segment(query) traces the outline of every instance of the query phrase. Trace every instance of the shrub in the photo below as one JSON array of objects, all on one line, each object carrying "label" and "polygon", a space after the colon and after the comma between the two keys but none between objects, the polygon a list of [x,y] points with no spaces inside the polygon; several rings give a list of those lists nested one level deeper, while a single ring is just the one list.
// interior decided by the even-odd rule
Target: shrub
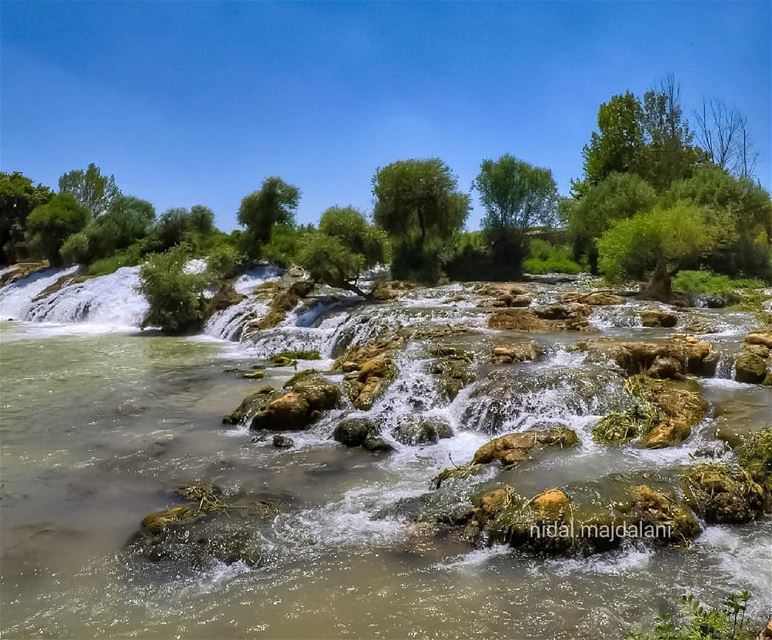
[{"label": "shrub", "polygon": [[721,607],[707,608],[702,605],[691,595],[682,597],[679,608],[680,612],[678,621],[668,615],[660,616],[653,631],[646,633],[634,633],[627,635],[627,640],[749,640],[753,637],[745,622],[745,614],[750,595],[747,590],[726,599]]},{"label": "shrub", "polygon": [[533,274],[562,273],[576,274],[588,270],[582,265],[571,259],[572,253],[570,246],[564,245],[555,245],[545,240],[536,238],[531,240],[529,250],[530,255],[523,263],[524,272]]},{"label": "shrub", "polygon": [[145,296],[149,304],[149,309],[141,327],[156,326],[169,333],[179,333],[198,329],[203,322],[205,302],[203,296],[203,290],[207,283],[206,277],[201,274],[187,273],[185,269],[188,259],[187,247],[178,246],[164,253],[151,255],[140,271],[141,282],[139,289]]},{"label": "shrub", "polygon": [[747,289],[764,288],[764,283],[759,279],[733,279],[728,276],[714,273],[708,270],[685,270],[679,272],[673,280],[673,289],[695,294],[703,294],[730,295],[739,289]]},{"label": "shrub", "polygon": [[222,243],[217,245],[208,253],[207,260],[207,270],[215,279],[226,279],[234,277],[236,275],[241,256],[237,249],[230,244]]},{"label": "shrub", "polygon": [[53,265],[58,265],[62,263],[61,248],[69,236],[82,230],[88,221],[89,213],[84,207],[80,206],[70,194],[60,194],[55,196],[46,204],[36,207],[29,215],[27,219],[27,241],[30,249],[33,253],[46,258]]}]

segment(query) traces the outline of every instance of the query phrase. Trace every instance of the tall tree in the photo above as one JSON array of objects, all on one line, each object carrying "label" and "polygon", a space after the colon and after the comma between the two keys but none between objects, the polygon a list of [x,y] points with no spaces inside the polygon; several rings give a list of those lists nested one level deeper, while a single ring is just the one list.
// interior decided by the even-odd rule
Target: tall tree
[{"label": "tall tree", "polygon": [[71,235],[80,232],[86,225],[89,218],[89,212],[76,201],[69,193],[55,195],[48,203],[36,207],[29,215],[27,221],[27,241],[30,251],[49,260],[51,266],[59,266],[62,262],[60,250],[66,239]]},{"label": "tall tree", "polygon": [[486,240],[493,250],[495,268],[505,277],[519,273],[522,260],[527,250],[527,231],[535,226],[553,226],[557,221],[558,196],[556,185],[550,169],[540,168],[507,154],[496,160],[483,160],[479,173],[474,182],[474,187],[478,192],[486,214],[482,222]]},{"label": "tall tree", "polygon": [[59,180],[59,187],[60,193],[67,193],[72,195],[78,203],[89,211],[92,217],[97,217],[106,212],[114,200],[122,194],[116,185],[114,176],[103,175],[99,167],[92,162],[85,170],[73,170],[61,176]]},{"label": "tall tree", "polygon": [[464,224],[469,210],[469,196],[458,190],[457,179],[449,167],[438,157],[424,160],[416,159],[398,161],[378,169],[373,179],[373,193],[375,197],[374,221],[393,238],[395,249],[392,265],[392,274],[396,277],[413,277],[429,282],[439,277],[442,248]]},{"label": "tall tree", "polygon": [[314,281],[323,282],[331,286],[348,290],[362,297],[369,297],[371,292],[366,292],[360,288],[359,281],[364,272],[385,260],[386,237],[383,231],[369,224],[362,213],[352,207],[331,207],[322,214],[318,232],[309,235],[300,251],[299,262],[307,270]]},{"label": "tall tree", "polygon": [[264,180],[259,191],[255,191],[243,198],[237,216],[238,222],[246,228],[243,238],[245,252],[250,258],[255,259],[260,257],[260,250],[262,246],[270,242],[274,225],[293,226],[294,218],[300,199],[301,191],[295,186],[288,184],[278,177],[269,177]]},{"label": "tall tree", "polygon": [[683,114],[680,86],[671,74],[656,88],[644,93],[642,107],[642,123],[646,148],[643,162],[639,168],[639,173],[658,189],[665,189],[674,181],[688,177],[692,173],[700,158],[699,150],[693,146],[694,136]]},{"label": "tall tree", "polygon": [[698,141],[711,163],[738,177],[747,178],[755,177],[758,157],[749,128],[747,118],[735,109],[731,109],[722,100],[714,99],[709,101],[703,100],[701,110],[695,112],[695,117]]},{"label": "tall tree", "polygon": [[53,191],[41,184],[35,185],[31,179],[18,172],[8,173],[0,171],[0,264],[8,264],[24,257],[23,248],[27,217],[32,210],[50,200],[53,196]]},{"label": "tall tree", "polygon": [[598,113],[598,131],[591,134],[590,142],[582,150],[584,165],[584,181],[574,183],[573,188],[578,195],[582,194],[586,188],[599,183],[611,173],[640,172],[645,144],[642,120],[643,112],[640,100],[630,91],[623,94],[612,96],[609,102],[601,104]]}]

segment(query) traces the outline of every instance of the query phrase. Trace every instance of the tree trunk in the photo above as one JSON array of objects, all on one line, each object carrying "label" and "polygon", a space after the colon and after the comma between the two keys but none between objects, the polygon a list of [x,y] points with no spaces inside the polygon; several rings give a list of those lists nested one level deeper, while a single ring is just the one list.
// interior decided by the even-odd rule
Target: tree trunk
[{"label": "tree trunk", "polygon": [[669,303],[672,298],[672,277],[665,264],[660,261],[652,274],[648,283],[637,296],[640,299],[649,299]]}]

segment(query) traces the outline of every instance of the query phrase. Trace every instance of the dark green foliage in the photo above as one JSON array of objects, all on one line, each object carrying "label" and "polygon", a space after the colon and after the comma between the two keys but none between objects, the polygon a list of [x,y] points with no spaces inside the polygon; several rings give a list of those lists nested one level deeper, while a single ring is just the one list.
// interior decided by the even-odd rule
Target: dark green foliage
[{"label": "dark green foliage", "polygon": [[692,596],[683,596],[679,604],[679,614],[677,619],[667,614],[659,617],[653,632],[633,633],[628,635],[626,640],[750,640],[754,637],[746,623],[745,616],[750,595],[746,590],[727,598],[720,607],[711,608],[703,606]]},{"label": "dark green foliage", "polygon": [[60,194],[55,196],[46,204],[36,207],[29,215],[27,219],[27,242],[30,252],[34,255],[48,259],[51,265],[62,265],[60,250],[65,241],[69,236],[82,230],[85,226],[89,218],[89,212],[83,207],[69,194]]},{"label": "dark green foliage", "polygon": [[210,235],[215,231],[213,222],[214,214],[210,209],[201,205],[194,205],[191,209],[179,208],[168,209],[160,216],[148,239],[147,246],[148,251],[164,251],[174,246],[185,242],[195,245],[200,244],[200,238]]},{"label": "dark green foliage", "polygon": [[296,228],[283,225],[276,225],[273,230],[270,242],[262,247],[261,256],[265,260],[285,268],[297,263],[299,254],[309,233],[314,229],[310,226],[303,226]]},{"label": "dark green foliage", "polygon": [[493,260],[490,249],[486,242],[482,230],[473,232],[461,232],[455,236],[444,264],[444,271],[449,279],[461,281],[473,281],[483,279],[493,271]]},{"label": "dark green foliage", "polygon": [[97,165],[91,162],[85,170],[73,170],[61,176],[59,180],[59,189],[61,193],[67,193],[73,196],[78,203],[89,211],[91,217],[100,216],[108,210],[110,206],[121,194],[115,183],[114,177],[102,175],[101,171]]},{"label": "dark green foliage", "polygon": [[463,226],[469,212],[469,197],[457,190],[457,180],[448,166],[437,157],[426,160],[413,159],[395,162],[379,169],[373,179],[373,191],[375,198],[374,221],[390,235],[394,246],[392,266],[392,276],[399,278],[413,278],[434,283],[441,274],[441,257],[445,245]]},{"label": "dark green foliage", "polygon": [[597,253],[596,240],[618,220],[630,218],[635,214],[649,209],[656,203],[656,192],[647,182],[637,175],[613,172],[596,185],[588,188],[582,198],[577,201],[563,201],[561,208],[562,215],[567,226],[575,258],[586,257],[593,272],[597,274]]},{"label": "dark green foliage", "polygon": [[0,264],[9,264],[26,256],[24,241],[27,217],[33,209],[48,202],[52,198],[53,194],[51,190],[41,184],[35,185],[30,179],[19,172],[10,173],[0,172]]},{"label": "dark green foliage", "polygon": [[140,271],[140,290],[149,303],[149,311],[142,324],[143,328],[150,326],[158,327],[169,333],[180,333],[197,330],[203,322],[205,302],[203,296],[203,292],[208,280],[203,274],[186,273],[185,268],[190,256],[185,246],[177,246],[164,253],[151,255]]},{"label": "dark green foliage", "polygon": [[294,224],[294,216],[300,200],[300,191],[297,187],[288,184],[278,177],[269,177],[264,180],[259,191],[255,191],[243,198],[237,215],[238,221],[245,229],[243,236],[243,250],[250,259],[257,259],[261,257],[261,248],[271,240],[273,228],[277,225],[284,225],[290,227]]},{"label": "dark green foliage", "polygon": [[237,274],[241,257],[240,253],[233,244],[225,243],[219,243],[210,250],[207,256],[207,271],[216,279],[227,279],[232,278]]},{"label": "dark green foliage", "polygon": [[322,214],[318,232],[310,234],[305,238],[298,257],[300,265],[307,270],[314,281],[323,282],[331,286],[346,289],[363,296],[369,295],[359,288],[358,282],[363,272],[385,261],[386,241],[384,232],[369,224],[361,213],[352,207],[331,207]]},{"label": "dark green foliage", "polygon": [[549,169],[536,167],[507,154],[496,160],[484,160],[474,184],[486,213],[482,223],[485,239],[491,250],[494,270],[489,277],[505,279],[519,275],[522,261],[527,251],[528,240],[527,231],[536,226],[554,226],[557,221],[558,194],[555,182]]}]

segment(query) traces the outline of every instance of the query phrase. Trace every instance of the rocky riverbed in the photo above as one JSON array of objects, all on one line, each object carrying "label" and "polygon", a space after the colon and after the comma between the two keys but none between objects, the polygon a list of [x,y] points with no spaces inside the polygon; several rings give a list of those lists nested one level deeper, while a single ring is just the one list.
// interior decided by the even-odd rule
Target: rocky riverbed
[{"label": "rocky riverbed", "polygon": [[262,268],[212,294],[211,316],[201,337],[171,338],[131,329],[145,302],[133,294],[133,267],[84,283],[67,271],[4,275],[0,309],[3,348],[2,625],[4,636],[55,635],[78,636],[282,637],[431,635],[565,638],[620,637],[661,612],[685,591],[714,602],[744,587],[753,592],[752,615],[763,619],[771,590],[772,330],[765,314],[704,306],[679,308],[635,299],[631,290],[606,291],[589,279],[546,278],[520,283],[466,283],[427,288],[381,280],[371,302],[306,285],[299,276]]}]

